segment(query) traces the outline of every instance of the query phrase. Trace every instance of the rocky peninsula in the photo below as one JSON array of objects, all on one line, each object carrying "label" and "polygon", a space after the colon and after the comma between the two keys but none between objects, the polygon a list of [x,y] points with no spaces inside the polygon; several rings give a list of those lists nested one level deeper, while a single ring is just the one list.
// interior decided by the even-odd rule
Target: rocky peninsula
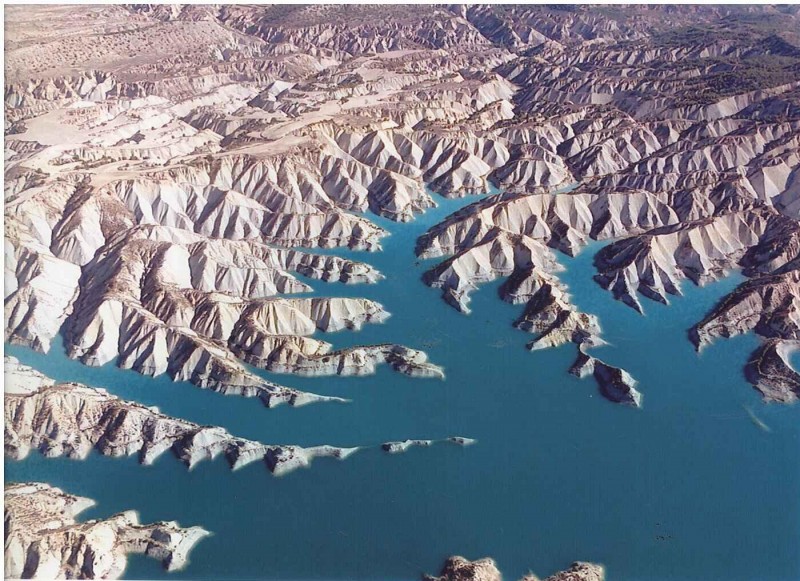
[{"label": "rocky peninsula", "polygon": [[763,342],[761,347],[753,353],[745,368],[745,374],[747,378],[763,395],[765,400],[786,403],[796,402],[800,395],[800,376],[792,367],[790,361],[790,354],[800,348],[799,342],[786,341],[778,339],[770,339]]},{"label": "rocky peninsula", "polygon": [[[75,459],[84,459],[93,451],[115,457],[136,455],[141,464],[149,465],[166,452],[170,452],[190,469],[201,461],[224,457],[232,469],[236,470],[253,462],[260,461],[277,477],[301,468],[307,468],[315,458],[325,457],[343,460],[358,451],[360,447],[270,445],[234,436],[221,427],[202,425],[163,414],[156,408],[121,399],[100,388],[94,388],[76,383],[59,383],[8,356],[5,360],[4,443],[6,456],[22,460],[34,449],[49,457],[65,456]],[[406,440],[382,444],[382,450],[391,453],[405,452],[410,446],[432,446],[436,440]],[[472,438],[452,437],[441,441],[465,446],[474,443]]]},{"label": "rocky peninsula", "polygon": [[76,522],[76,516],[94,504],[93,500],[72,495],[43,483],[21,483],[6,485],[4,493],[5,549],[5,575],[9,578],[49,579],[58,578],[87,579],[117,579],[124,573],[128,554],[140,553],[161,561],[166,571],[175,571],[184,567],[194,546],[210,533],[199,527],[181,528],[176,522],[162,522],[146,525],[141,525],[135,511],[125,511],[107,519]]},{"label": "rocky peninsula", "polygon": [[65,456],[76,459],[85,459],[93,450],[114,457],[136,455],[140,463],[149,465],[168,450],[191,470],[198,462],[223,456],[234,470],[256,461],[262,461],[274,475],[282,475],[302,467],[307,467],[313,459],[319,457],[346,458],[359,449],[323,445],[309,448],[269,445],[233,436],[221,427],[200,425],[162,414],[155,408],[120,399],[104,390],[75,383],[58,383],[8,356],[5,361],[6,388],[4,405],[5,425],[5,455],[17,459],[23,459],[34,449],[49,457]]}]

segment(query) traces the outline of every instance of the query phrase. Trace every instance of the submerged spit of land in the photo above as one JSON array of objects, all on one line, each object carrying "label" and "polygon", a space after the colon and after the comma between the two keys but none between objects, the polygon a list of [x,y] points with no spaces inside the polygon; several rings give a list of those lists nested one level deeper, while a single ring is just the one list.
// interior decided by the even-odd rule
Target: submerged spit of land
[{"label": "submerged spit of land", "polygon": [[[800,340],[800,30],[795,7],[388,7],[350,6],[261,7],[237,6],[8,7],[5,100],[6,340],[46,353],[60,333],[69,356],[88,365],[114,364],[150,376],[164,375],[222,393],[257,398],[267,406],[339,401],[265,380],[252,369],[316,376],[371,374],[380,364],[416,378],[443,379],[445,371],[414,346],[388,343],[337,349],[318,335],[383,322],[391,313],[369,299],[292,296],[310,290],[304,279],[373,285],[383,276],[368,263],[314,251],[342,247],[379,252],[385,232],[373,216],[406,223],[436,204],[430,192],[457,198],[500,190],[447,217],[417,240],[417,256],[441,260],[423,276],[455,310],[470,312],[470,294],[482,284],[501,277],[500,299],[521,306],[515,327],[532,334],[529,350],[577,344],[573,374],[593,376],[606,399],[636,407],[645,403],[631,374],[591,354],[604,340],[598,317],[577,308],[560,276],[559,254],[574,256],[591,240],[609,242],[595,257],[596,282],[634,310],[645,312],[648,301],[668,302],[686,283],[705,284],[739,270],[747,278],[686,333],[698,350],[713,341],[752,331],[763,341],[743,367],[747,379],[770,401],[790,403],[800,397],[800,379],[789,361]],[[144,463],[169,449],[187,464],[223,453],[234,467],[260,458],[278,473],[306,464],[316,455],[346,457],[353,449],[264,444],[237,438],[221,428],[194,424],[80,384],[58,384],[12,361],[6,400],[6,455],[21,457],[30,449],[82,458],[93,449],[112,455],[139,454]],[[17,490],[8,510],[21,539],[32,538],[35,520],[13,516],[63,492],[33,484]],[[65,561],[80,534],[54,536],[44,573],[73,574],[77,563]],[[107,545],[113,565],[79,565],[83,576],[114,576],[124,569],[124,547],[144,547],[136,536]],[[26,541],[10,550],[7,534],[5,562],[26,577],[38,571],[22,564],[40,549]],[[145,533],[127,516],[114,534],[121,539]],[[400,451],[428,440],[385,443],[387,451]],[[203,535],[172,526],[190,537],[189,547]]]}]

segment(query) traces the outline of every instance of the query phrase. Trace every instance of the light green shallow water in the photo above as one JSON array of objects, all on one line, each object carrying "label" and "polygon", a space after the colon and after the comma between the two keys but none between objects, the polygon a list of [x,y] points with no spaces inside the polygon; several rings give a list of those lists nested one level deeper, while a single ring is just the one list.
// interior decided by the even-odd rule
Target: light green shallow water
[{"label": "light green shallow water", "polygon": [[[154,560],[132,557],[127,578],[417,579],[422,572],[437,572],[447,555],[493,556],[509,580],[531,570],[546,576],[577,559],[606,563],[610,579],[788,580],[800,578],[800,427],[798,406],[765,405],[743,378],[742,367],[758,340],[750,335],[716,343],[697,356],[686,338],[686,330],[741,279],[738,275],[701,289],[685,284],[685,294],[668,307],[645,300],[646,317],[615,301],[592,281],[594,244],[575,259],[564,258],[564,279],[581,309],[598,314],[610,345],[595,352],[609,363],[626,368],[639,380],[645,403],[641,411],[613,404],[600,397],[593,379],[577,380],[566,373],[576,354],[574,345],[529,354],[523,347],[531,337],[509,325],[522,309],[497,300],[498,280],[474,294],[471,316],[459,315],[419,280],[431,262],[419,264],[412,253],[416,237],[466,202],[437,199],[440,207],[405,225],[377,220],[392,233],[380,253],[334,252],[375,264],[387,278],[378,284],[355,286],[309,281],[319,295],[362,296],[380,301],[393,315],[385,324],[323,336],[337,346],[392,341],[423,349],[448,373],[445,381],[412,379],[383,368],[376,376],[357,378],[303,378],[262,374],[295,388],[350,398],[353,402],[267,410],[256,400],[218,395],[164,379],[151,379],[109,366],[93,370],[66,358],[59,342],[47,356],[6,344],[6,352],[57,379],[87,383],[193,421],[221,425],[236,435],[271,443],[369,445],[396,439],[466,436],[479,439],[472,447],[441,445],[391,456],[371,447],[344,461],[316,460],[311,468],[277,479],[258,463],[232,473],[223,459],[199,465],[191,472],[168,454],[146,468],[133,459],[112,459],[96,455],[83,462],[32,455],[23,462],[5,461],[7,481],[41,480],[99,501],[84,518],[104,517],[125,509],[138,509],[144,522],[166,519],[203,527],[215,533],[196,547],[187,570],[167,575]],[[772,430],[766,433],[754,425],[746,406]]]}]

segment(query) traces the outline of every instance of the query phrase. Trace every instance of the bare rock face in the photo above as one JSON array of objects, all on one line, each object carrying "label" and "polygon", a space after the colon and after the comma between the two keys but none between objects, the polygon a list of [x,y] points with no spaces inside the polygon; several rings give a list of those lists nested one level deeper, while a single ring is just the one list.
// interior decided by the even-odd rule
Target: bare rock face
[{"label": "bare rock face", "polygon": [[[800,393],[788,356],[800,333],[800,11],[774,6],[613,7],[479,6],[135,6],[10,6],[5,12],[5,340],[46,353],[60,334],[69,356],[88,365],[110,364],[228,394],[259,398],[267,406],[339,400],[268,382],[250,368],[313,376],[370,374],[381,364],[414,377],[443,378],[445,372],[418,349],[393,342],[338,349],[320,335],[381,323],[390,315],[380,304],[357,296],[330,299],[316,283],[375,284],[383,276],[368,264],[313,249],[380,251],[387,219],[402,225],[437,205],[436,198],[491,194],[432,226],[416,243],[419,258],[440,260],[423,277],[453,308],[469,314],[471,294],[482,284],[504,278],[499,298],[521,308],[514,326],[532,335],[529,350],[576,344],[580,352],[571,372],[594,376],[605,398],[638,408],[642,398],[631,375],[586,353],[602,342],[600,320],[578,309],[560,275],[562,264],[594,240],[608,244],[596,257],[596,281],[625,304],[644,312],[643,298],[667,303],[687,280],[704,285],[741,268],[746,279],[688,333],[699,349],[716,339],[753,331],[763,342],[745,368],[746,377],[771,401],[792,402]],[[277,475],[307,465],[317,456],[343,458],[355,449],[269,445],[237,438],[218,426],[200,426],[86,386],[58,383],[10,360],[12,383],[5,392],[6,454],[22,458],[31,451],[82,458],[92,450],[111,455],[137,455],[145,464],[169,450],[188,465],[223,454],[233,467],[261,460]],[[93,523],[73,522],[80,500],[39,484],[13,492],[37,511],[19,519],[7,511],[6,568],[19,576],[112,577],[122,573],[125,552],[144,551],[178,566],[198,535],[171,525],[142,527],[128,514]],[[500,579],[495,562],[452,558],[440,579]],[[602,567],[578,562],[551,580],[602,580]],[[390,453],[434,443],[427,439],[384,443]]]},{"label": "bare rock face", "polygon": [[489,236],[479,244],[457,254],[426,273],[423,279],[428,285],[442,289],[445,301],[461,312],[469,313],[469,295],[478,285],[522,270],[546,273],[559,268],[550,250],[534,240],[519,240],[501,233],[496,236]]},{"label": "bare rock face", "polygon": [[641,408],[642,396],[635,388],[637,382],[628,372],[623,369],[612,366],[586,353],[581,349],[576,360],[570,369],[570,373],[581,378],[593,375],[603,396],[611,401]]},{"label": "bare rock face", "polygon": [[[502,581],[502,576],[494,560],[490,558],[486,558],[474,561],[470,561],[461,556],[456,556],[448,558],[438,577],[424,576],[424,581]],[[603,566],[591,563],[581,562],[575,562],[569,569],[557,573],[549,577],[544,581],[605,581],[605,572]],[[532,574],[528,574],[519,581],[539,581],[538,577]]]},{"label": "bare rock face", "polygon": [[502,577],[494,560],[490,558],[486,558],[474,561],[470,561],[460,556],[455,556],[448,559],[442,569],[438,577],[424,576],[425,581],[502,581]]},{"label": "bare rock face", "polygon": [[572,192],[544,194],[522,192],[493,196],[449,217],[418,240],[417,253],[424,258],[455,254],[424,275],[425,283],[443,288],[445,300],[460,310],[467,311],[468,294],[477,284],[502,276],[510,277],[501,288],[501,297],[512,303],[528,303],[514,326],[538,334],[538,338],[528,344],[529,349],[552,347],[568,342],[590,346],[601,344],[599,320],[591,314],[580,312],[571,302],[565,285],[559,281],[557,273],[561,269],[552,252],[551,247],[573,256],[591,238],[603,239],[677,223],[679,213],[673,206],[680,206],[680,213],[690,217],[699,214],[683,202],[667,195],[638,191],[607,193],[585,187]]},{"label": "bare rock face", "polygon": [[65,578],[99,579],[118,578],[124,572],[127,554],[141,553],[161,561],[168,571],[179,570],[186,565],[191,550],[208,532],[199,527],[181,528],[174,522],[163,522],[147,525],[140,524],[135,511],[127,511],[103,520],[95,520],[78,523],[75,519],[78,514],[94,504],[90,499],[74,496],[43,483],[20,483],[5,486],[5,573],[10,578],[27,578],[42,579]]}]

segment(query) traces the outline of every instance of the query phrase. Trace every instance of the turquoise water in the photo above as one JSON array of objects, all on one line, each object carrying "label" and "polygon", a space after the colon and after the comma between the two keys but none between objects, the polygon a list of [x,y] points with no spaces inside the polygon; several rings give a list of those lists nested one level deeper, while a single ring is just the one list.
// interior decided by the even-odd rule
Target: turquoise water
[{"label": "turquoise water", "polygon": [[[564,258],[564,276],[580,308],[598,314],[610,345],[595,352],[609,363],[627,368],[639,381],[645,404],[641,411],[613,404],[600,397],[593,379],[580,380],[565,373],[577,353],[574,346],[530,353],[523,348],[531,336],[510,327],[523,308],[497,300],[498,280],[474,294],[471,316],[459,314],[419,281],[432,262],[418,263],[413,254],[416,237],[467,201],[437,199],[441,206],[408,225],[377,221],[391,232],[381,253],[335,252],[375,264],[388,278],[373,286],[306,281],[321,295],[362,296],[380,301],[394,315],[383,325],[367,325],[362,331],[319,334],[335,346],[392,341],[423,349],[448,373],[445,381],[408,378],[384,368],[369,378],[308,378],[262,373],[266,377],[303,390],[349,398],[351,403],[265,409],[257,400],[217,394],[108,367],[91,369],[67,359],[58,343],[47,356],[7,344],[6,352],[58,379],[84,382],[194,421],[222,425],[236,435],[273,443],[371,445],[394,439],[466,436],[479,439],[472,447],[441,445],[391,456],[371,447],[342,462],[322,458],[307,469],[276,479],[258,462],[233,473],[222,460],[200,464],[192,472],[167,454],[147,468],[133,460],[93,456],[83,462],[32,455],[23,462],[5,461],[7,481],[42,480],[99,501],[84,518],[104,517],[125,509],[138,509],[143,522],[166,519],[203,526],[215,534],[196,547],[187,570],[167,575],[153,559],[132,557],[127,578],[280,579],[417,579],[422,572],[437,572],[447,555],[493,556],[509,580],[532,570],[546,576],[577,559],[603,562],[613,580],[676,579],[797,579],[800,575],[800,462],[800,406],[765,405],[743,378],[742,366],[758,342],[752,335],[716,343],[697,356],[685,331],[741,279],[739,274],[701,289],[685,284],[685,294],[667,307],[645,300],[646,317],[615,301],[591,280],[596,243],[574,259]],[[769,433],[756,427],[747,408],[771,428]]]}]

